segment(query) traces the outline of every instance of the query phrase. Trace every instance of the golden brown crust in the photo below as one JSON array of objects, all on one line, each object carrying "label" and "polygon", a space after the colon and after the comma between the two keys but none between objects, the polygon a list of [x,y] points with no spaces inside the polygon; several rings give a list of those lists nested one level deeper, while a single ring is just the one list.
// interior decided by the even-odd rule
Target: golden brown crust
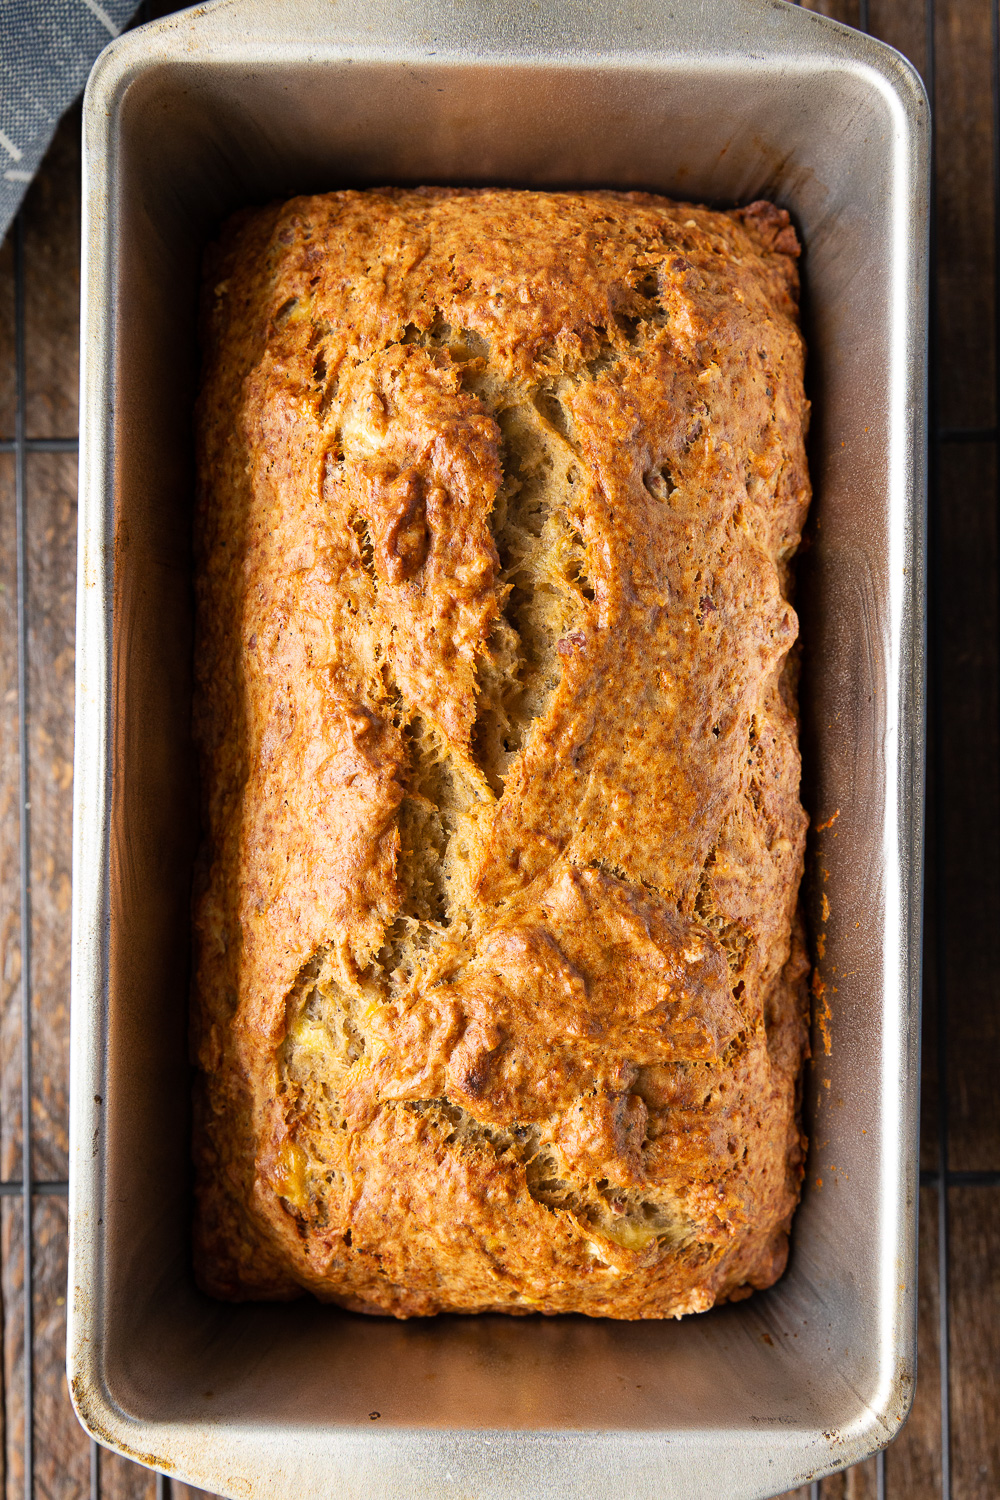
[{"label": "golden brown crust", "polygon": [[367,1312],[573,1311],[628,1318],[680,1315],[770,1284],[781,1272],[802,1172],[796,1089],[806,1046],[805,954],[796,914],[804,841],[795,714],[786,665],[798,622],[784,594],[808,499],[795,237],[786,215],[768,203],[723,214],[642,194],[424,190],[332,193],[238,216],[210,257],[206,278],[204,387],[199,409],[198,700],[207,837],[196,897],[197,1269],[204,1287],[225,1298],[316,1295]]}]

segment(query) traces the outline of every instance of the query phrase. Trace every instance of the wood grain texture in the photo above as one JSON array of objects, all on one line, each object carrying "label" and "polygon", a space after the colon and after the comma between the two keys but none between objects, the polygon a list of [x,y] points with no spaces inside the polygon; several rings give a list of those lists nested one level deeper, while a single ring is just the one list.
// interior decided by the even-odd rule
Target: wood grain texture
[{"label": "wood grain texture", "polygon": [[[51,1197],[35,1199],[33,1301],[35,1322],[33,1404],[35,1493],[39,1500],[78,1500],[89,1493],[89,1441],[79,1426],[70,1403],[65,1374],[66,1200]],[[6,1198],[0,1204],[0,1247],[2,1251],[4,1411],[4,1493],[7,1500],[24,1500],[24,1431],[22,1202],[19,1198]]]},{"label": "wood grain texture", "polygon": [[77,1420],[70,1401],[65,1372],[67,1257],[67,1200],[51,1196],[36,1198],[34,1206],[34,1372],[35,1492],[40,1500],[71,1500],[89,1495],[89,1440]]},{"label": "wood grain texture", "polygon": [[931,677],[927,686],[928,706],[930,718],[926,742],[925,819],[925,885],[923,942],[920,1154],[920,1170],[934,1171],[940,1167],[940,1073],[938,1051],[938,911],[935,896],[935,883],[939,860],[939,832],[935,789],[938,783],[938,737],[930,728],[936,721],[937,684]]},{"label": "wood grain texture", "polygon": [[827,1477],[820,1483],[820,1500],[877,1500],[876,1460],[873,1458],[839,1473]]},{"label": "wood grain texture", "polygon": [[1000,1185],[957,1188],[949,1190],[950,1248],[950,1351],[952,1382],[952,1500],[995,1500],[1000,1490],[1000,1240]]},{"label": "wood grain texture", "polygon": [[23,1307],[23,1225],[21,1200],[16,1198],[4,1198],[0,1203],[0,1277],[3,1301],[3,1373],[4,1415],[3,1493],[6,1500],[24,1500],[24,1378],[23,1355],[24,1342]]},{"label": "wood grain texture", "polygon": [[79,104],[70,111],[57,132],[43,165],[26,198],[24,212],[26,386],[26,429],[28,437],[75,437],[78,429],[80,238],[81,151],[80,144],[81,113]]},{"label": "wood grain texture", "polygon": [[19,784],[15,511],[15,461],[12,455],[0,453],[0,1175],[5,1181],[18,1178],[21,1170],[21,991]]},{"label": "wood grain texture", "polygon": [[928,54],[928,31],[925,5],[916,0],[869,0],[869,29],[871,34],[895,48],[911,61],[923,75],[926,71]]},{"label": "wood grain texture", "polygon": [[31,805],[31,878],[33,1109],[34,1176],[39,1180],[65,1180],[68,1168],[69,939],[70,930],[76,531],[76,456],[30,453],[27,460],[28,596],[29,793]]},{"label": "wood grain texture", "polygon": [[936,398],[940,424],[947,428],[982,428],[996,421],[994,326],[994,225],[991,0],[937,0],[934,8],[936,213],[937,259],[936,275],[937,317],[934,333],[937,340]]},{"label": "wood grain texture", "polygon": [[910,1416],[900,1435],[886,1452],[886,1492],[893,1500],[927,1500],[940,1494],[941,1476],[941,1426],[939,1324],[938,1200],[937,1189],[923,1188],[920,1194],[920,1231],[918,1277],[918,1365],[916,1390]]},{"label": "wood grain texture", "polygon": [[861,21],[861,0],[801,0],[801,7],[857,28]]},{"label": "wood grain texture", "polygon": [[154,1472],[107,1450],[101,1450],[99,1464],[100,1490],[100,1500],[155,1500],[156,1486],[156,1476]]},{"label": "wood grain texture", "polygon": [[936,911],[946,984],[949,1165],[956,1170],[1000,1170],[1000,1113],[996,1105],[996,1079],[1000,1070],[1000,1008],[997,1004],[996,976],[1000,969],[1000,767],[997,756],[998,687],[997,534],[997,457],[994,443],[961,443],[942,447],[936,515],[932,515],[932,681],[935,691],[935,783],[931,796],[941,824],[936,829],[935,863],[930,872],[928,903]]}]

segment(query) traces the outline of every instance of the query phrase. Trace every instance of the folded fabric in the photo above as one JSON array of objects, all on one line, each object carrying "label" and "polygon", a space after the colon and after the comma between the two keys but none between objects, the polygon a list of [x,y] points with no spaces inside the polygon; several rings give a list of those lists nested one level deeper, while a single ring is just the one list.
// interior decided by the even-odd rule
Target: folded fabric
[{"label": "folded fabric", "polygon": [[136,0],[2,0],[0,7],[0,241],[4,236],[41,161],[61,116],[82,90],[96,57],[111,38],[119,33],[137,7]]}]

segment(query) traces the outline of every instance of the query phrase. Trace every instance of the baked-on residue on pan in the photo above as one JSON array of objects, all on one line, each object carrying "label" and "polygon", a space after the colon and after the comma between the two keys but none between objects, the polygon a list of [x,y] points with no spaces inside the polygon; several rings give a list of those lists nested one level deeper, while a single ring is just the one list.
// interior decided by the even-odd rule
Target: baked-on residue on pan
[{"label": "baked-on residue on pan", "polygon": [[766,203],[724,214],[643,194],[425,190],[333,193],[237,215],[208,257],[199,429],[197,726],[202,758],[206,841],[196,891],[196,1267],[203,1286],[223,1298],[290,1297],[305,1289],[354,1309],[408,1316],[442,1311],[577,1312],[626,1318],[678,1316],[770,1285],[782,1270],[803,1167],[797,1088],[806,1046],[806,962],[797,907],[806,822],[800,803],[789,572],[808,502],[796,238],[785,214]]}]

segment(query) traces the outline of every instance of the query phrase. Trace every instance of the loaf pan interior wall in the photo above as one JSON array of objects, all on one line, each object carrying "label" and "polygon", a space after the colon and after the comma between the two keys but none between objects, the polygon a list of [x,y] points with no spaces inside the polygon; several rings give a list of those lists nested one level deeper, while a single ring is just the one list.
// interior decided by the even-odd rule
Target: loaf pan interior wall
[{"label": "loaf pan interior wall", "polygon": [[[375,1422],[398,1429],[743,1434],[770,1428],[776,1451],[805,1431],[844,1432],[844,1461],[878,1405],[887,1437],[905,1411],[908,1371],[892,1383],[894,1410],[886,1411],[885,1350],[910,1312],[904,1297],[887,1303],[886,1255],[906,1245],[891,1166],[915,1126],[913,1028],[902,1023],[887,974],[907,961],[886,905],[886,851],[905,834],[891,732],[898,705],[900,618],[892,619],[893,531],[912,509],[912,478],[893,467],[894,303],[904,271],[892,255],[900,208],[894,100],[864,69],[800,67],[765,76],[749,59],[721,58],[712,66],[517,59],[478,65],[425,56],[388,62],[357,56],[253,65],[197,59],[144,68],[123,84],[114,147],[117,253],[108,306],[113,322],[113,585],[109,875],[100,1295],[103,1383],[124,1424],[199,1427],[221,1456],[199,1461],[202,1484],[225,1462],[223,1432],[299,1430],[307,1448],[317,1431]],[[806,1092],[811,1167],[786,1276],[770,1293],[683,1323],[618,1324],[580,1319],[444,1318],[404,1325],[299,1305],[226,1307],[201,1296],[191,1281],[188,1027],[190,885],[198,837],[197,782],[190,732],[192,627],[191,528],[193,477],[191,414],[197,382],[196,314],[201,250],[229,210],[295,192],[392,182],[635,187],[724,205],[766,195],[790,208],[803,236],[815,509],[799,590],[805,640],[803,707],[807,800],[818,821],[839,810],[835,831],[812,849],[813,926],[826,937],[825,975],[839,974],[828,1056],[820,1032]]]}]

